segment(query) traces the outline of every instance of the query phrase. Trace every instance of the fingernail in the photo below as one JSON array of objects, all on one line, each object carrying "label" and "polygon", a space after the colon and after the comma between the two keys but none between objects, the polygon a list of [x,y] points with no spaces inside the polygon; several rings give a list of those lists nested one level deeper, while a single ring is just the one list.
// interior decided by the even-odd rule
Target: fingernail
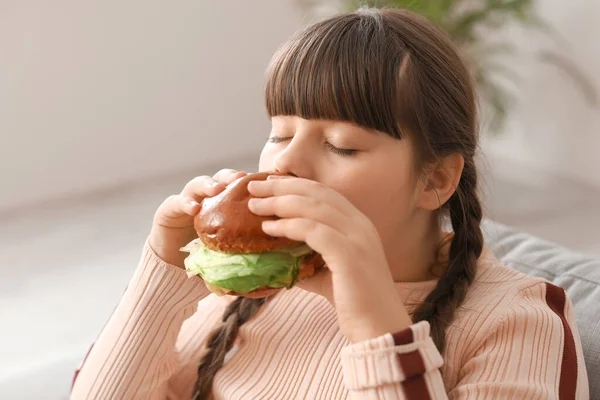
[{"label": "fingernail", "polygon": [[249,200],[249,206],[252,207],[256,206],[263,200],[258,198],[257,198],[253,198]]},{"label": "fingernail", "polygon": [[275,221],[267,220],[262,222],[262,228],[264,229],[268,229],[272,227]]},{"label": "fingernail", "polygon": [[256,186],[261,184],[263,182],[261,181],[251,181],[250,183],[249,181],[248,188],[256,188]]},{"label": "fingernail", "polygon": [[192,199],[189,203],[190,205],[194,207],[195,206],[200,204],[196,201]]}]

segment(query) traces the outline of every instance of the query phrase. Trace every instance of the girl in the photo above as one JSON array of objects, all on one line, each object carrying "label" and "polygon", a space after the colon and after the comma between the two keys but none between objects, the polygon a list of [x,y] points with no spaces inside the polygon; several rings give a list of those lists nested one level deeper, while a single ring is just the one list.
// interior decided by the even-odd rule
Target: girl
[{"label": "girl", "polygon": [[[194,238],[193,221],[203,197],[214,196],[245,173],[228,170],[191,180],[179,195],[170,196],[159,208],[138,268],[120,303],[83,365],[72,391],[74,399],[427,399],[454,398],[583,399],[588,397],[587,377],[571,304],[562,289],[502,266],[484,245],[481,228],[482,210],[477,195],[477,173],[474,160],[477,145],[476,102],[473,84],[460,54],[446,35],[419,16],[400,10],[363,9],[314,24],[289,40],[275,55],[267,73],[266,105],[273,127],[260,158],[259,170],[289,173],[293,177],[252,183],[248,189],[257,199],[248,206],[257,215],[274,215],[281,218],[263,225],[265,233],[304,242],[322,255],[327,267],[311,278],[266,300],[211,296],[199,278],[187,278],[179,249]],[[452,234],[443,231],[445,216],[452,226]]]}]

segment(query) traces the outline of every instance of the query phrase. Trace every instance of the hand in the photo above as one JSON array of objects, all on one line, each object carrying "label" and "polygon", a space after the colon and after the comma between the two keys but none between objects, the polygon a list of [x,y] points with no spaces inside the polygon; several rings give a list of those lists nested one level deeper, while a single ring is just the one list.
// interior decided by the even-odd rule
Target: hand
[{"label": "hand", "polygon": [[274,221],[265,221],[262,226],[265,233],[278,237],[285,237],[305,243],[321,255],[327,266],[312,277],[296,285],[301,288],[325,296],[335,307],[341,332],[353,343],[404,329],[412,323],[393,282],[379,235],[372,222],[341,194],[317,182],[299,178],[283,178],[249,182],[249,192],[258,199],[250,199],[249,208],[254,214],[265,216],[274,215],[281,218]]},{"label": "hand", "polygon": [[152,228],[149,239],[149,245],[162,260],[184,269],[184,260],[187,255],[181,252],[179,249],[197,237],[194,227],[193,218],[200,212],[200,202],[206,197],[212,197],[223,191],[227,185],[239,178],[245,176],[245,172],[228,169],[223,169],[213,176],[199,176],[187,183],[180,194],[168,197],[159,207],[155,214]]}]

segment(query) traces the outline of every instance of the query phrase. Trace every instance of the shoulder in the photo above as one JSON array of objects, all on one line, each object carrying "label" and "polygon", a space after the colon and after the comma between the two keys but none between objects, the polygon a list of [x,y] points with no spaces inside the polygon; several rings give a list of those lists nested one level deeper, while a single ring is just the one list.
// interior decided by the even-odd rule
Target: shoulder
[{"label": "shoulder", "polygon": [[548,292],[551,297],[558,291],[564,292],[563,290],[553,285],[545,279],[528,275],[506,266],[494,256],[490,249],[485,248],[478,262],[478,270],[474,281],[469,289],[463,307],[481,312],[487,309],[490,315],[501,317],[509,309],[517,303],[523,304],[532,299],[546,300]]},{"label": "shoulder", "polygon": [[555,320],[559,321],[568,301],[564,290],[541,278],[527,275],[503,265],[492,253],[489,249],[485,248],[483,253],[478,262],[478,271],[463,303],[458,310],[448,333],[449,340],[461,340],[466,329],[469,333],[469,343],[475,345],[482,342],[499,329],[500,325],[513,321],[526,319],[533,315],[539,317],[544,315]]},{"label": "shoulder", "polygon": [[457,311],[456,317],[447,332],[447,344],[444,356],[447,364],[445,372],[450,386],[455,387],[460,381],[464,391],[468,385],[496,385],[514,394],[517,387],[540,390],[539,398],[547,398],[552,392],[566,398],[586,398],[587,379],[582,350],[574,315],[573,307],[564,290],[543,279],[526,275],[505,266],[486,249],[485,253],[480,259],[478,272],[463,304]]}]

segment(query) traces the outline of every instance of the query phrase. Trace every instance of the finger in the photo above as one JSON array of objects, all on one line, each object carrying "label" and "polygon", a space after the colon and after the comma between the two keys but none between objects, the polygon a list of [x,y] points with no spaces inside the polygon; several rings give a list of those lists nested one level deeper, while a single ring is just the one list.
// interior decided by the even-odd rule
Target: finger
[{"label": "finger", "polygon": [[213,177],[214,180],[223,184],[228,185],[240,178],[248,174],[243,171],[239,171],[232,169],[222,169],[216,173]]},{"label": "finger", "polygon": [[250,199],[248,204],[250,211],[257,215],[264,216],[277,216],[281,218],[306,218],[329,226],[341,232],[346,231],[349,227],[348,218],[337,209],[327,203],[318,201],[311,197],[296,195],[286,195],[282,196]]},{"label": "finger", "polygon": [[200,176],[191,180],[184,188],[181,195],[193,198],[198,202],[202,201],[204,197],[216,195],[225,189],[225,185],[215,180],[211,177],[207,176]]},{"label": "finger", "polygon": [[182,212],[190,216],[195,216],[199,212],[201,207],[199,203],[193,198],[188,196],[183,196],[179,195],[179,207]]},{"label": "finger", "polygon": [[345,236],[341,233],[333,228],[315,221],[303,218],[291,218],[289,219],[283,219],[272,221],[263,221],[262,228],[264,232],[271,236],[280,237],[286,237],[292,240],[306,243],[312,249],[323,256],[326,263],[330,265],[330,261],[324,258],[329,254],[334,254],[347,247]]},{"label": "finger", "polygon": [[200,211],[200,204],[195,199],[188,196],[180,195],[172,195],[165,200],[159,207],[157,211],[157,216],[173,219],[186,215],[194,216]]},{"label": "finger", "polygon": [[249,183],[248,189],[251,194],[256,197],[264,197],[294,195],[300,195],[313,198],[316,200],[330,204],[348,216],[352,208],[352,204],[343,196],[338,192],[318,182],[301,178],[289,178],[287,179],[272,179],[264,181],[253,181]]}]

